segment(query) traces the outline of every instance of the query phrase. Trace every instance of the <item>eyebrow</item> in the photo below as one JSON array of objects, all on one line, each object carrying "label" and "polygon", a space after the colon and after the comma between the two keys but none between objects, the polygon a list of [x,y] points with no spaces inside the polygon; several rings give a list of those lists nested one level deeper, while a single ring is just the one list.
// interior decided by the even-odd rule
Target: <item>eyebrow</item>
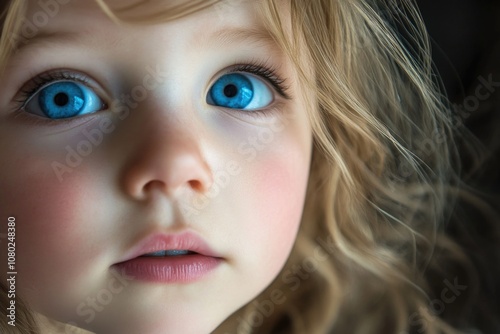
[{"label": "eyebrow", "polygon": [[[223,47],[233,44],[236,42],[242,43],[243,42],[252,43],[272,49],[276,50],[278,45],[270,33],[264,29],[236,27],[225,27],[214,32],[209,35],[199,34],[195,41],[196,45],[205,45],[212,48]],[[17,43],[16,52],[39,45],[56,43],[57,44],[71,44],[77,42],[82,36],[81,32],[63,32],[59,31],[53,32],[48,32],[42,31],[32,37],[16,36],[18,44]]]},{"label": "eyebrow", "polygon": [[[203,40],[204,44],[210,43],[212,47],[223,46],[228,44],[232,44],[237,41],[240,42],[246,42],[259,44],[265,46],[272,48],[277,48],[278,45],[275,40],[272,36],[268,31],[263,29],[249,28],[236,27],[234,28],[224,28],[216,31],[209,36],[209,38]],[[199,38],[206,37],[203,36]]]},{"label": "eyebrow", "polygon": [[48,43],[73,43],[78,40],[80,34],[75,32],[45,32],[41,32],[32,37],[16,36],[13,38],[17,38],[18,43],[15,50],[16,52],[20,51],[25,48],[35,46],[39,44]]},{"label": "eyebrow", "polygon": [[15,36],[15,37],[19,43],[19,49],[29,44],[37,43],[42,40],[49,40],[47,41],[56,40],[62,40],[63,42],[68,41],[74,41],[79,34],[75,32],[64,32],[58,31],[52,32],[40,31],[35,36],[31,37],[19,36]]}]

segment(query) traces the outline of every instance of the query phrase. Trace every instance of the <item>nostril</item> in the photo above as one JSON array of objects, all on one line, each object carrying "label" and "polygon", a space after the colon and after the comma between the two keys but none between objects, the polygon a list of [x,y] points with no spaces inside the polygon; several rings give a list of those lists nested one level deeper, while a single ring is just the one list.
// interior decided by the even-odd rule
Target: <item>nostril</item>
[{"label": "nostril", "polygon": [[143,190],[145,193],[149,193],[155,189],[156,189],[161,192],[165,192],[166,190],[166,186],[164,182],[156,180],[150,180],[145,186],[144,184]]},{"label": "nostril", "polygon": [[204,189],[203,185],[200,181],[196,180],[191,180],[187,182],[189,183],[189,184],[192,189],[198,192],[202,192],[203,191],[208,189]]}]

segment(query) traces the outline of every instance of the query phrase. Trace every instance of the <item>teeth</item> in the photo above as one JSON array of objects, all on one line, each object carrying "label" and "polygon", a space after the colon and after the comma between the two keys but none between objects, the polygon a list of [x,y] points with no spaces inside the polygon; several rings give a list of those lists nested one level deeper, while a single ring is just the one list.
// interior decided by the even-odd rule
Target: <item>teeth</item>
[{"label": "teeth", "polygon": [[176,256],[192,254],[194,252],[191,252],[187,250],[164,250],[160,251],[149,253],[142,256],[153,257],[159,257],[172,256]]},{"label": "teeth", "polygon": [[165,251],[156,251],[158,252],[149,253],[144,256],[165,256]]},{"label": "teeth", "polygon": [[186,255],[190,252],[186,250],[169,250],[165,251],[165,253],[166,256],[171,256]]}]

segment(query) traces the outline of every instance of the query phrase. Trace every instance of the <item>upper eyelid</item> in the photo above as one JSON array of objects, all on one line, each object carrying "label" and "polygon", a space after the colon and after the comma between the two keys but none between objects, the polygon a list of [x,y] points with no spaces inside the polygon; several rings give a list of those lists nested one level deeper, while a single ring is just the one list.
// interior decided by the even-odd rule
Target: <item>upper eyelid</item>
[{"label": "upper eyelid", "polygon": [[76,81],[81,84],[83,84],[91,88],[87,83],[89,82],[85,80],[81,80],[78,78],[63,78],[61,79],[57,79],[45,82],[42,84],[29,91],[26,91],[26,94],[29,95],[25,100],[23,104],[23,107],[31,101],[33,97],[37,94],[43,89],[53,84],[58,82],[71,81]]},{"label": "upper eyelid", "polygon": [[[279,95],[288,100],[292,99],[288,92],[290,89],[286,79],[279,76],[276,69],[262,65],[253,63],[246,64],[235,65],[227,72],[224,74],[230,73],[234,73],[241,72],[251,74],[260,77],[269,84],[276,90]],[[263,73],[258,73],[259,68]]]},{"label": "upper eyelid", "polygon": [[100,82],[89,75],[78,70],[66,69],[54,69],[52,70],[48,70],[33,76],[23,84],[16,95],[19,96],[15,101],[21,104],[21,109],[42,89],[56,82],[67,81],[75,81],[86,86],[94,91],[102,99],[107,101],[109,94],[105,88]]}]

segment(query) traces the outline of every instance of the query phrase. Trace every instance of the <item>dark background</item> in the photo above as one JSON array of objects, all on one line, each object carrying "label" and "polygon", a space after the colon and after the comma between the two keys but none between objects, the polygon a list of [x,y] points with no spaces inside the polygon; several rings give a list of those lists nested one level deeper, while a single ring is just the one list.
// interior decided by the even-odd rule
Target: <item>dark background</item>
[{"label": "dark background", "polygon": [[[455,106],[463,106],[468,97],[476,95],[476,90],[481,84],[481,78],[487,79],[491,76],[493,81],[500,85],[500,0],[417,0],[418,4],[432,40],[434,62],[441,76],[449,98]],[[481,166],[474,165],[464,157],[465,174],[469,178],[467,181],[496,196],[497,204],[500,190],[500,88],[498,86],[490,97],[481,101],[477,110],[472,111],[468,117],[462,117],[465,126],[477,136],[490,154],[484,157]]]},{"label": "dark background", "polygon": [[[449,234],[459,242],[473,261],[480,278],[477,286],[480,295],[472,300],[465,309],[452,309],[451,304],[443,316],[452,319],[459,326],[480,328],[485,334],[500,334],[500,328],[500,89],[500,0],[416,0],[425,22],[432,41],[433,58],[452,106],[452,111],[456,112],[471,100],[480,101],[472,111],[460,117],[466,128],[482,142],[483,149],[477,149],[478,156],[465,153],[469,138],[458,143],[461,149],[463,169],[462,175],[466,183],[496,211],[479,210],[465,201],[458,204],[457,215],[460,219],[451,222],[447,229]],[[477,89],[490,79],[497,84],[488,98],[478,99]],[[463,315],[463,324],[455,321]],[[481,88],[481,93],[487,92]]]}]

